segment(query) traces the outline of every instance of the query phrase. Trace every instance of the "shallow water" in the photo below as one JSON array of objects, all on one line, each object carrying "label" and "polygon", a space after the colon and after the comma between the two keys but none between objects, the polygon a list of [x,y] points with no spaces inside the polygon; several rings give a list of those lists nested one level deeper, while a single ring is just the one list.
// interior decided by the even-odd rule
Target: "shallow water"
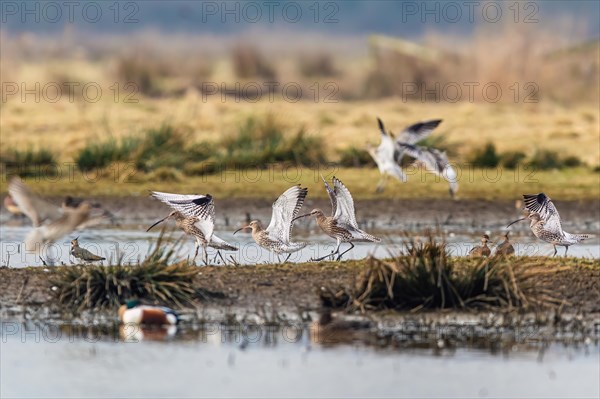
[{"label": "shallow water", "polygon": [[244,335],[224,328],[187,332],[125,331],[114,328],[99,335],[86,330],[55,328],[40,324],[4,321],[1,326],[2,338],[0,345],[2,356],[0,397],[149,397],[324,397],[597,397],[600,393],[598,378],[600,371],[600,348],[596,342],[574,346],[530,344],[519,344],[502,351],[468,348],[383,348],[358,344],[325,345],[314,339],[309,329],[277,329]]},{"label": "shallow water", "polygon": [[[109,260],[115,260],[122,258],[123,263],[134,263],[148,254],[160,233],[128,229],[105,229],[85,230],[79,234],[80,245],[94,253],[105,257]],[[32,227],[25,226],[12,226],[2,225],[1,264],[13,267],[21,267],[41,264],[39,257],[32,252],[21,251],[21,244]],[[230,257],[240,264],[249,264],[277,262],[279,257],[257,246],[248,233],[239,233],[234,236],[231,232],[218,232],[219,237],[239,247],[239,251],[225,251],[221,253],[231,262]],[[382,244],[356,243],[354,248],[344,255],[344,259],[361,259],[371,255],[378,257],[386,257],[392,254],[398,254],[404,247],[407,238],[396,233],[381,234],[383,240]],[[335,249],[335,241],[323,234],[315,234],[308,236],[305,232],[301,231],[294,234],[294,239],[299,242],[310,242],[303,250],[292,254],[290,262],[302,262],[327,255]],[[533,256],[540,255],[553,255],[552,245],[541,242],[531,235],[511,238],[517,255]],[[456,256],[466,256],[478,240],[477,236],[450,233],[446,235],[449,253]],[[43,250],[45,261],[54,260],[54,264],[70,264],[76,260],[69,258],[70,241],[71,237],[67,237]],[[569,256],[592,258],[600,258],[600,239],[592,238],[581,244],[569,247]],[[194,249],[194,242],[190,237],[186,237],[181,233],[176,231],[168,234],[170,242],[174,243],[181,238],[178,254],[184,258],[188,256],[193,257]],[[216,252],[209,248],[209,260],[211,264],[223,264],[219,258],[215,259]],[[503,239],[499,237],[489,245],[492,248]],[[564,255],[564,248],[559,246],[559,255]],[[349,248],[349,244],[342,244],[342,251]],[[202,254],[196,260],[198,264],[202,264]]]}]

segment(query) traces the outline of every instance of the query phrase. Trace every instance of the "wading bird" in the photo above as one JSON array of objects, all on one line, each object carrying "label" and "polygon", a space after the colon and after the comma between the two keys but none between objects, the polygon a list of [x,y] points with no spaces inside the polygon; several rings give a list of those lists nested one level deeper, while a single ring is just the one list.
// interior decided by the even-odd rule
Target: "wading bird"
[{"label": "wading bird", "polygon": [[263,229],[262,225],[258,220],[251,221],[248,225],[236,230],[233,234],[248,228],[252,228],[252,236],[255,242],[260,246],[278,255],[284,253],[288,253],[285,263],[290,258],[291,254],[305,247],[307,243],[296,243],[290,242],[290,238],[294,219],[302,206],[308,192],[308,188],[302,188],[298,185],[290,188],[283,193],[272,205],[272,215],[270,223],[266,229]]},{"label": "wading bird", "polygon": [[383,192],[388,176],[392,176],[403,182],[407,180],[401,166],[402,159],[406,154],[424,165],[426,169],[447,180],[449,184],[449,191],[452,198],[458,190],[457,176],[456,172],[449,162],[447,155],[443,152],[433,148],[428,148],[414,145],[427,137],[443,121],[439,119],[416,123],[406,128],[395,139],[392,133],[386,131],[382,120],[377,118],[381,136],[381,143],[377,148],[369,147],[368,151],[376,163],[382,176],[377,187],[377,192]]},{"label": "wading bird", "polygon": [[507,227],[517,222],[528,219],[530,220],[530,227],[535,236],[540,239],[553,245],[554,249],[554,257],[557,253],[556,245],[565,247],[565,255],[566,257],[569,246],[579,243],[592,236],[588,234],[572,234],[564,231],[562,227],[561,219],[557,210],[551,199],[543,193],[531,195],[523,195],[526,210],[528,215],[512,222]]},{"label": "wading bird", "polygon": [[88,250],[79,246],[78,240],[79,236],[71,241],[71,247],[70,254],[77,259],[79,259],[87,263],[105,260],[105,258],[92,253]]},{"label": "wading bird", "polygon": [[118,311],[118,319],[124,324],[136,324],[159,325],[176,325],[179,321],[179,315],[173,310],[166,307],[143,305],[138,300],[130,300],[125,304],[121,305]]},{"label": "wading bird", "polygon": [[504,236],[504,240],[499,244],[497,246],[495,250],[495,254],[498,255],[512,255],[516,252],[513,246],[509,241],[509,232],[505,232]]},{"label": "wading bird", "polygon": [[489,257],[491,253],[491,251],[487,244],[489,240],[489,236],[486,234],[484,234],[481,239],[482,246],[476,246],[471,249],[469,253],[469,256],[474,257]]},{"label": "wading bird", "polygon": [[13,177],[9,183],[8,188],[9,193],[18,207],[32,222],[34,228],[27,236],[25,240],[25,247],[27,251],[39,252],[42,246],[55,241],[77,229],[81,229],[96,225],[110,220],[113,216],[98,204],[84,200],[80,200],[75,204],[69,201],[70,196],[66,198],[61,207],[56,206],[40,198],[29,190],[19,177]]},{"label": "wading bird", "polygon": [[[338,255],[336,260],[340,260],[344,254],[351,250],[354,246],[353,242],[380,242],[380,239],[365,232],[359,229],[356,220],[353,199],[350,192],[342,182],[334,176],[332,180],[333,184],[333,188],[328,184],[326,180],[322,177],[332,205],[332,212],[331,216],[325,216],[323,211],[319,209],[315,209],[308,213],[294,218],[294,220],[309,216],[315,216],[318,225],[325,233],[337,241],[337,246],[335,250],[326,256],[312,260],[319,261],[329,257],[333,259],[334,255]],[[349,243],[351,247],[340,254],[340,247],[342,243]]]},{"label": "wading bird", "polygon": [[225,260],[219,250],[227,250],[236,251],[238,248],[228,243],[214,234],[214,226],[215,214],[214,203],[211,195],[191,195],[175,194],[152,191],[151,196],[160,201],[170,206],[174,211],[148,228],[147,232],[155,226],[168,219],[174,219],[177,227],[184,231],[187,234],[195,238],[195,248],[194,261],[196,258],[201,246],[204,252],[204,262],[208,265],[208,258],[207,247],[217,249],[217,254],[225,264]]}]

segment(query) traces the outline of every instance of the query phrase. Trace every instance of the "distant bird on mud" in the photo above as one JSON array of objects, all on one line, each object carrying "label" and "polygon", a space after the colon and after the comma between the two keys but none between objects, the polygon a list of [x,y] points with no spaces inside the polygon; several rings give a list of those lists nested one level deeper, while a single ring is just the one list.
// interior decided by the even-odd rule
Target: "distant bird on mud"
[{"label": "distant bird on mud", "polygon": [[294,220],[303,204],[308,192],[308,188],[302,188],[298,185],[290,188],[283,193],[272,205],[272,215],[270,223],[265,230],[261,223],[255,220],[250,222],[248,225],[236,230],[233,234],[248,228],[252,228],[252,236],[255,242],[262,247],[278,255],[288,252],[288,255],[284,262],[290,259],[291,254],[304,248],[307,244],[305,243],[294,243],[290,241],[290,238]]},{"label": "distant bird on mud", "polygon": [[504,233],[504,241],[503,241],[499,244],[497,246],[495,250],[495,255],[514,255],[515,251],[514,247],[513,246],[509,241],[509,232]]},{"label": "distant bird on mud", "polygon": [[151,325],[176,325],[179,321],[179,315],[173,310],[166,307],[158,306],[142,305],[138,300],[130,300],[125,304],[121,305],[118,311],[118,320],[124,324],[133,324],[138,325],[142,324]]},{"label": "distant bird on mud", "polygon": [[530,227],[535,236],[540,239],[553,245],[554,249],[554,257],[557,253],[556,245],[565,247],[565,255],[566,257],[569,246],[579,243],[586,239],[592,237],[592,235],[586,234],[572,234],[564,231],[562,227],[561,219],[557,210],[551,199],[543,193],[531,195],[523,195],[527,216],[523,217],[512,222],[507,227],[517,222],[528,219],[530,220]]},{"label": "distant bird on mud", "polygon": [[25,240],[25,247],[27,251],[39,252],[43,245],[54,242],[77,229],[87,228],[105,222],[110,221],[113,216],[96,203],[92,203],[86,200],[78,200],[76,204],[72,202],[72,197],[67,197],[60,208],[42,199],[30,191],[20,178],[14,176],[8,184],[8,192],[18,207],[32,222],[34,228],[27,236]]},{"label": "distant bird on mud", "polygon": [[[326,180],[322,177],[331,202],[332,208],[331,216],[325,216],[323,211],[319,209],[314,209],[309,213],[293,218],[295,220],[309,216],[315,216],[318,225],[325,233],[337,241],[337,245],[336,249],[326,256],[312,260],[319,261],[329,257],[332,259],[336,254],[338,262],[348,251],[355,247],[353,242],[380,242],[380,239],[365,232],[359,228],[356,219],[353,199],[350,192],[342,182],[334,176],[332,180],[333,184],[333,188],[328,184]],[[350,248],[340,254],[340,247],[342,243],[350,243]]]},{"label": "distant bird on mud", "polygon": [[484,234],[481,239],[482,246],[476,246],[470,250],[469,255],[469,256],[474,257],[489,257],[491,253],[491,251],[487,244],[489,241],[489,236],[486,234]]},{"label": "distant bird on mud", "polygon": [[78,237],[71,241],[71,247],[70,254],[77,259],[81,260],[86,263],[90,263],[92,262],[105,260],[105,258],[92,253],[88,250],[79,246]]},{"label": "distant bird on mud", "polygon": [[174,210],[164,218],[158,221],[148,228],[147,232],[155,226],[168,219],[174,219],[177,227],[184,231],[187,234],[195,238],[195,248],[194,261],[196,258],[201,246],[204,252],[204,263],[208,265],[208,258],[207,247],[217,249],[217,254],[225,264],[226,262],[220,252],[222,250],[236,251],[238,248],[215,235],[214,230],[215,213],[214,202],[212,196],[208,194],[204,195],[190,195],[176,194],[152,191],[151,196],[168,205]]},{"label": "distant bird on mud", "polygon": [[404,183],[407,179],[401,167],[402,158],[406,155],[416,159],[416,161],[422,163],[426,169],[447,180],[449,184],[449,191],[452,198],[458,190],[457,173],[450,164],[447,155],[443,152],[433,148],[422,147],[415,144],[429,136],[434,129],[441,123],[441,119],[419,122],[407,127],[395,139],[392,133],[386,131],[382,120],[377,118],[381,137],[381,143],[377,148],[369,147],[368,152],[376,163],[382,176],[377,186],[377,192],[382,192],[386,185],[388,176],[392,176]]}]

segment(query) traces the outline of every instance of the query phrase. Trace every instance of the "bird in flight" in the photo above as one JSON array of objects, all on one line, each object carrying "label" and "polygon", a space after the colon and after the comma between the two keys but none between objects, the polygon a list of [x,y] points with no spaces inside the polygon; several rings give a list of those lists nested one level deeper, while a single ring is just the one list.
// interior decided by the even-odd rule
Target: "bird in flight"
[{"label": "bird in flight", "polygon": [[113,215],[103,208],[100,204],[67,196],[60,207],[42,199],[31,191],[19,177],[13,177],[8,185],[8,191],[14,202],[18,207],[32,222],[33,228],[25,239],[25,250],[39,253],[44,245],[52,243],[75,230],[82,229],[112,220]]},{"label": "bird in flight", "polygon": [[434,148],[424,147],[415,144],[428,137],[443,120],[439,119],[416,123],[406,128],[396,137],[386,130],[382,120],[377,117],[381,138],[381,142],[378,147],[369,146],[368,151],[378,166],[381,178],[377,186],[377,192],[383,192],[389,175],[404,183],[407,178],[401,167],[402,158],[406,155],[416,159],[416,161],[422,163],[426,169],[447,180],[449,184],[449,191],[452,198],[458,190],[457,172],[451,165],[445,152],[440,151]]}]

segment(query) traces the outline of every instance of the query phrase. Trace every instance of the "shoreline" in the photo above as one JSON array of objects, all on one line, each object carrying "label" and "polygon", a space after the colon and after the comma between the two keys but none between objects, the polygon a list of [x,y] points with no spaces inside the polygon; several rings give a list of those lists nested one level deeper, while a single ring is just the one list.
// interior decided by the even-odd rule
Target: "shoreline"
[{"label": "shoreline", "polygon": [[[178,310],[184,314],[221,313],[216,321],[231,319],[230,310],[239,315],[272,311],[273,315],[280,313],[291,315],[314,314],[337,314],[346,317],[360,317],[389,318],[399,320],[406,318],[436,319],[443,320],[449,313],[484,320],[491,315],[499,317],[505,314],[520,314],[522,309],[489,308],[484,310],[458,309],[426,310],[422,312],[383,310],[369,310],[349,313],[324,307],[319,295],[324,289],[353,288],[358,275],[364,267],[364,261],[348,261],[339,263],[329,262],[290,264],[269,264],[250,266],[208,266],[198,267],[198,272],[193,282],[195,288],[215,294],[196,301],[190,305]],[[600,291],[597,286],[600,276],[600,260],[585,260],[572,258],[562,259],[540,257],[536,259],[548,266],[554,272],[541,276],[538,287],[551,290],[560,301],[561,305],[529,310],[539,316],[551,313],[573,315],[590,322],[600,322]],[[56,315],[70,314],[75,318],[82,316],[55,301],[51,281],[58,269],[70,266],[52,267],[0,268],[0,308],[5,317],[12,314],[33,315],[42,315],[51,319]],[[117,309],[98,309],[98,315],[112,315]]]}]

